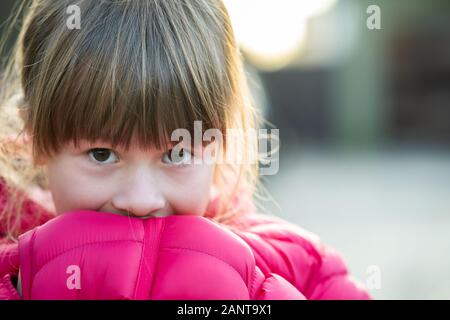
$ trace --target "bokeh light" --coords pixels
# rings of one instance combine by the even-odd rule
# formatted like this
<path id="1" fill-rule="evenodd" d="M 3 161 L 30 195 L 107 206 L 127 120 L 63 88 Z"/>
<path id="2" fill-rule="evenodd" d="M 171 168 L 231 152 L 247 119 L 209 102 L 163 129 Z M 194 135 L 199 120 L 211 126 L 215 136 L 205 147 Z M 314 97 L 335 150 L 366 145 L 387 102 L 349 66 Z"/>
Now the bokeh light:
<path id="1" fill-rule="evenodd" d="M 335 0 L 304 0 L 300 1 L 284 0 L 247 0 L 243 1 L 235 0 L 225 0 L 226 4 L 233 23 L 237 39 L 240 44 L 242 49 L 253 63 L 259 67 L 265 69 L 272 69 L 279 68 L 287 64 L 295 58 L 301 50 L 305 42 L 308 19 L 321 14 L 333 7 L 337 1 Z"/>

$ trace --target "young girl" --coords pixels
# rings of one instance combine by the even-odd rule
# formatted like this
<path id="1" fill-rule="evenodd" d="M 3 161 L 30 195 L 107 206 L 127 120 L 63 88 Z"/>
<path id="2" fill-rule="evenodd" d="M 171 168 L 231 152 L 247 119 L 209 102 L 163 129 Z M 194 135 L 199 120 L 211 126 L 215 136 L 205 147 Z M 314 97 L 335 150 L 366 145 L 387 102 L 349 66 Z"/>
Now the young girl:
<path id="1" fill-rule="evenodd" d="M 0 184 L 0 298 L 20 298 L 16 291 L 20 262 L 17 241 L 18 236 L 67 212 L 77 210 L 99 211 L 137 218 L 183 215 L 201 216 L 232 232 L 247 243 L 253 255 L 256 266 L 264 275 L 271 274 L 295 287 L 299 294 L 281 296 L 294 299 L 301 295 L 308 299 L 368 299 L 369 295 L 362 285 L 349 275 L 341 257 L 336 251 L 320 243 L 316 236 L 277 217 L 257 213 L 253 200 L 262 189 L 258 179 L 258 161 L 248 161 L 257 155 L 257 138 L 248 134 L 232 142 L 226 133 L 231 129 L 244 131 L 261 125 L 261 118 L 251 102 L 239 53 L 226 9 L 220 0 L 104 0 L 100 1 L 80 0 L 33 0 L 30 6 L 18 9 L 26 13 L 16 47 L 2 79 Z M 183 127 L 194 137 L 194 121 L 201 121 L 203 134 L 209 129 L 216 129 L 223 134 L 223 141 L 174 141 L 172 133 Z M 191 161 L 202 158 L 203 152 L 212 144 L 219 160 L 230 154 L 239 154 L 241 161 L 208 163 Z M 69 22 L 79 13 L 79 27 L 74 27 Z"/>

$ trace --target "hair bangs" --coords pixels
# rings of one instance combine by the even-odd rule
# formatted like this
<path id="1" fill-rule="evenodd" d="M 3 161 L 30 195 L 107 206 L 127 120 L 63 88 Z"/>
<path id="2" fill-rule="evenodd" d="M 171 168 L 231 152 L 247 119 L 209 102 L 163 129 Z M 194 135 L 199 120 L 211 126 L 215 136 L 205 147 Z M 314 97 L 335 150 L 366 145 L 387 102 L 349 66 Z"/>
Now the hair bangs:
<path id="1" fill-rule="evenodd" d="M 103 141 L 128 149 L 135 138 L 141 149 L 162 149 L 172 145 L 171 134 L 176 129 L 185 128 L 194 136 L 194 121 L 202 121 L 202 133 L 213 127 L 226 132 L 226 108 L 231 96 L 230 86 L 216 66 L 211 65 L 211 57 L 220 58 L 221 48 L 210 45 L 206 49 L 199 37 L 187 34 L 181 39 L 180 32 L 188 21 L 182 17 L 174 20 L 172 7 L 172 21 L 164 12 L 167 8 L 159 7 L 151 8 L 138 1 L 120 3 L 104 3 L 103 9 L 92 14 L 95 20 L 84 19 L 84 28 L 89 31 L 79 34 L 70 30 L 63 32 L 64 41 L 57 41 L 63 47 L 54 49 L 55 55 L 48 58 L 54 66 L 43 81 L 50 85 L 41 87 L 48 92 L 37 96 L 46 97 L 37 103 L 42 110 L 35 109 L 37 117 L 45 117 L 45 121 L 33 121 L 37 124 L 47 124 L 36 129 L 35 149 L 44 150 L 48 154 L 58 151 L 62 144 L 72 141 L 76 146 L 80 140 Z M 69 54 L 61 55 L 61 50 L 67 50 Z"/>

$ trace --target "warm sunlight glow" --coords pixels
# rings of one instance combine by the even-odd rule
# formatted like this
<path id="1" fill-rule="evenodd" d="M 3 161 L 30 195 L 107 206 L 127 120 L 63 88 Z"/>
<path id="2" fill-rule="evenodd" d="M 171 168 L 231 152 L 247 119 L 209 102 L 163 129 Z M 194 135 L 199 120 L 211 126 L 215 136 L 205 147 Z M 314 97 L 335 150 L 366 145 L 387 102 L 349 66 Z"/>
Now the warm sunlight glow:
<path id="1" fill-rule="evenodd" d="M 333 6 L 337 0 L 234 0 L 224 0 L 229 11 L 237 39 L 243 49 L 248 55 L 252 62 L 263 68 L 278 68 L 290 62 L 298 53 L 305 41 L 306 32 L 308 19 L 324 12 Z"/>

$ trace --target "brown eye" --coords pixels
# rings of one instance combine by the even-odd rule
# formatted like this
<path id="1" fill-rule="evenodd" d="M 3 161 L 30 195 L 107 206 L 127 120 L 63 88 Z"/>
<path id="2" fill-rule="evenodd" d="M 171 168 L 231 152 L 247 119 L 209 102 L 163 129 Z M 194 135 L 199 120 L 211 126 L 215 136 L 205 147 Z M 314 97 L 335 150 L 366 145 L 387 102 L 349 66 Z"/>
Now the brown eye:
<path id="1" fill-rule="evenodd" d="M 100 163 L 113 163 L 117 161 L 118 159 L 114 152 L 113 153 L 110 149 L 102 148 L 96 148 L 94 149 L 93 149 L 88 152 L 90 156 L 95 162 Z M 105 162 L 109 159 L 110 159 L 111 157 L 113 161 Z"/>

